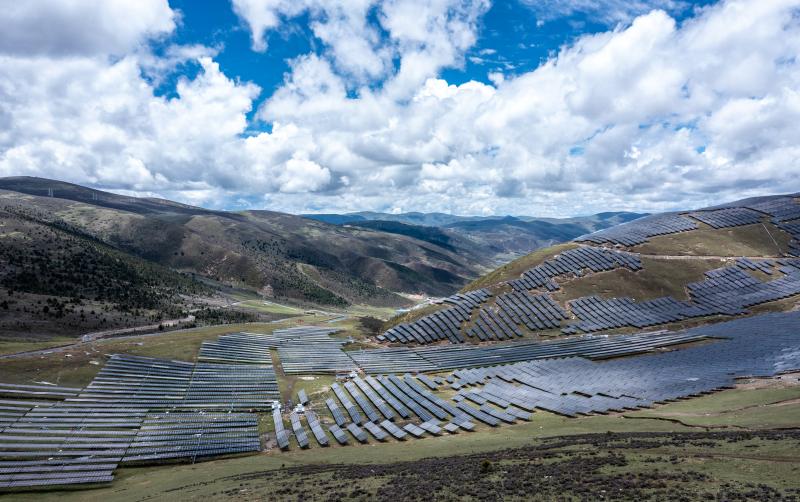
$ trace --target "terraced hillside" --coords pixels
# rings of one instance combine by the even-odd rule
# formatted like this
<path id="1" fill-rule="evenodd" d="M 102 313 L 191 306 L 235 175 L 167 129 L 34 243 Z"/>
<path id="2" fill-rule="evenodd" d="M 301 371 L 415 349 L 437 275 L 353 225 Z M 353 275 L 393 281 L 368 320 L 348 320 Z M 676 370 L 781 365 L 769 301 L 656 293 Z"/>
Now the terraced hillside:
<path id="1" fill-rule="evenodd" d="M 800 294 L 800 201 L 796 195 L 750 199 L 701 210 L 649 216 L 579 237 L 570 243 L 536 251 L 499 268 L 465 287 L 460 294 L 446 299 L 440 306 L 415 311 L 390 321 L 378 341 L 396 344 L 474 343 L 599 332 L 613 333 L 652 327 L 690 326 L 726 317 L 745 315 L 762 310 L 791 308 Z M 478 302 L 468 299 L 471 293 L 481 296 Z"/>

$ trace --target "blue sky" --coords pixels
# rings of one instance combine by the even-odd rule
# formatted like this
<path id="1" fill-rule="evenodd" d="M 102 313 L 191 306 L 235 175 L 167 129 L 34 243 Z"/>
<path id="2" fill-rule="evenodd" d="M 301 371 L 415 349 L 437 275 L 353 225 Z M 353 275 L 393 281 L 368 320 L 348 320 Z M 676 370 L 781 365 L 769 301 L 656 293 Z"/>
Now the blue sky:
<path id="1" fill-rule="evenodd" d="M 434 211 L 462 214 L 514 214 L 568 216 L 611 210 L 653 211 L 691 208 L 749 196 L 800 191 L 800 70 L 800 0 L 728 0 L 697 2 L 670 0 L 238 0 L 223 1 L 111 0 L 32 0 L 0 14 L 0 176 L 29 175 L 56 178 L 121 193 L 163 197 L 213 208 L 266 208 L 285 212 Z"/>
<path id="2" fill-rule="evenodd" d="M 599 20 L 595 8 L 570 12 L 547 11 L 516 0 L 494 3 L 482 17 L 478 26 L 476 43 L 454 67 L 443 68 L 439 75 L 449 83 L 458 85 L 472 80 L 490 84 L 489 73 L 498 71 L 513 75 L 531 71 L 556 53 L 564 45 L 583 35 L 602 32 L 624 24 L 631 19 L 625 16 Z M 268 52 L 251 51 L 251 36 L 245 24 L 234 12 L 229 3 L 222 1 L 169 0 L 170 7 L 180 12 L 181 21 L 171 38 L 154 43 L 154 51 L 163 50 L 173 44 L 200 44 L 221 49 L 215 58 L 223 72 L 227 75 L 258 84 L 262 88 L 261 100 L 265 99 L 283 83 L 285 73 L 290 71 L 290 59 L 312 52 L 321 53 L 324 46 L 309 27 L 310 16 L 306 13 L 288 21 L 279 29 L 268 34 Z M 169 80 L 157 88 L 156 93 L 173 96 L 175 81 L 182 76 L 194 77 L 200 67 L 195 63 L 186 65 L 173 74 Z M 681 3 L 668 10 L 676 20 L 681 21 L 692 15 L 695 9 L 713 3 L 709 0 L 694 0 Z M 646 12 L 649 6 L 644 4 L 639 8 L 632 7 L 630 15 Z"/>

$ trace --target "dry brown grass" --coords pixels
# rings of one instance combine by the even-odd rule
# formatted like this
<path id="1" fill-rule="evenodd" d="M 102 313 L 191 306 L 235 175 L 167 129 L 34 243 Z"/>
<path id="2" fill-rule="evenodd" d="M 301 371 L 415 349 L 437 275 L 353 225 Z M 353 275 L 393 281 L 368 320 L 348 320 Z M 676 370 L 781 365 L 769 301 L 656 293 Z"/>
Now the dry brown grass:
<path id="1" fill-rule="evenodd" d="M 633 248 L 633 251 L 644 254 L 659 255 L 722 256 L 762 256 L 771 257 L 780 256 L 788 250 L 789 235 L 768 222 L 758 224 L 722 229 L 714 229 L 704 224 L 700 224 L 697 230 L 668 235 L 653 237 L 647 242 Z"/>
<path id="2" fill-rule="evenodd" d="M 640 300 L 644 300 L 667 296 L 682 300 L 688 299 L 685 288 L 685 284 L 702 280 L 705 272 L 723 266 L 726 261 L 717 259 L 671 260 L 647 257 L 642 257 L 643 270 L 633 272 L 627 269 L 620 269 L 588 275 L 562 283 L 562 289 L 554 294 L 556 300 L 562 302 L 590 295 L 595 295 L 605 298 L 628 296 Z"/>

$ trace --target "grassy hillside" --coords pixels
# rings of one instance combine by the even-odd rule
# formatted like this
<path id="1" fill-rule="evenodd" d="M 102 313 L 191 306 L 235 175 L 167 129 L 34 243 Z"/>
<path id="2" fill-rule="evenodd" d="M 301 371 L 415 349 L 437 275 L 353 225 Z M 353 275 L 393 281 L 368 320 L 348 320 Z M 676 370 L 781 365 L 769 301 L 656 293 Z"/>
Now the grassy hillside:
<path id="1" fill-rule="evenodd" d="M 70 235 L 80 235 L 85 242 L 96 242 L 125 255 L 174 271 L 205 278 L 223 285 L 251 290 L 280 301 L 292 301 L 339 307 L 356 303 L 367 303 L 380 306 L 402 306 L 410 303 L 397 292 L 436 295 L 450 294 L 484 271 L 478 254 L 464 255 L 445 243 L 419 239 L 412 235 L 336 226 L 295 216 L 267 211 L 217 212 L 161 200 L 125 197 L 60 182 L 35 178 L 2 178 L 0 182 L 0 203 L 6 219 L 12 214 L 38 225 L 66 229 Z M 35 231 L 26 227 L 13 230 L 22 234 L 20 238 L 35 238 Z"/>
<path id="2" fill-rule="evenodd" d="M 642 257 L 643 270 L 636 272 L 620 268 L 614 270 L 592 274 L 564 282 L 560 290 L 553 294 L 554 299 L 561 302 L 591 295 L 595 295 L 603 298 L 630 297 L 640 300 L 654 299 L 665 296 L 671 296 L 679 300 L 688 300 L 685 284 L 702 280 L 705 272 L 725 265 L 726 261 L 714 258 L 678 261 L 651 257 Z"/>
<path id="3" fill-rule="evenodd" d="M 0 338 L 45 338 L 67 336 L 89 331 L 135 326 L 183 316 L 187 308 L 186 297 L 211 294 L 211 289 L 189 276 L 111 247 L 61 220 L 43 216 L 16 206 L 5 206 L 0 212 L 0 320 Z"/>

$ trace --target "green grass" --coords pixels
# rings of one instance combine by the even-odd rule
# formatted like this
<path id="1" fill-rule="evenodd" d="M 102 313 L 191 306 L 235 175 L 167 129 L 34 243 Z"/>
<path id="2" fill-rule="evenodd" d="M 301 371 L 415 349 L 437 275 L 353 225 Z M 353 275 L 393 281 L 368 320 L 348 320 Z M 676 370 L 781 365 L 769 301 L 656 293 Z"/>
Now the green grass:
<path id="1" fill-rule="evenodd" d="M 351 305 L 346 308 L 347 313 L 354 316 L 369 316 L 381 319 L 388 319 L 396 314 L 396 309 L 389 307 L 377 307 L 360 304 L 355 305 Z"/>
<path id="2" fill-rule="evenodd" d="M 714 259 L 670 260 L 642 256 L 643 270 L 636 272 L 621 268 L 605 272 L 591 274 L 565 282 L 559 291 L 553 295 L 556 300 L 561 302 L 590 295 L 595 295 L 605 298 L 628 296 L 640 301 L 666 296 L 671 296 L 680 300 L 688 299 L 685 287 L 688 283 L 703 280 L 705 272 L 725 265 L 724 260 Z"/>
<path id="3" fill-rule="evenodd" d="M 633 251 L 646 254 L 706 256 L 727 256 L 731 257 L 746 256 L 780 256 L 788 250 L 789 235 L 768 222 L 763 223 L 723 229 L 715 229 L 703 224 L 696 230 L 650 238 L 647 242 L 633 248 Z"/>
<path id="4" fill-rule="evenodd" d="M 625 414 L 629 417 L 676 420 L 685 425 L 702 427 L 762 429 L 796 427 L 800 426 L 800 386 L 795 385 L 787 387 L 739 389 L 718 393 L 699 399 L 690 399 L 662 407 Z"/>
<path id="5" fill-rule="evenodd" d="M 270 302 L 263 300 L 247 300 L 238 302 L 238 306 L 264 313 L 279 314 L 285 314 L 294 315 L 304 313 L 301 309 L 285 305 Z"/>
<path id="6" fill-rule="evenodd" d="M 41 350 L 70 344 L 75 342 L 75 338 L 61 337 L 57 337 L 42 341 L 0 340 L 0 355 L 12 354 L 16 353 Z"/>

